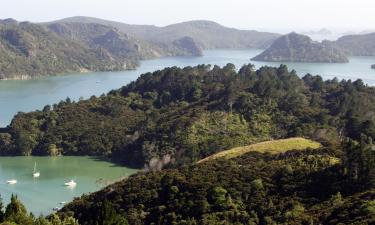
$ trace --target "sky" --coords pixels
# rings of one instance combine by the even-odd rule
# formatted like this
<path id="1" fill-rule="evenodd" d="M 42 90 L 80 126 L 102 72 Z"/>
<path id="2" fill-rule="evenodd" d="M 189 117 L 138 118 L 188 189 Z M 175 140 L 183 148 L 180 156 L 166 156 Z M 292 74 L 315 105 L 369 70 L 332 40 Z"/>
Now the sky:
<path id="1" fill-rule="evenodd" d="M 50 21 L 73 16 L 89 16 L 118 21 L 133 24 L 149 24 L 162 26 L 184 21 L 202 19 L 215 21 L 226 26 L 242 29 L 254 29 L 266 31 L 305 31 L 324 28 L 352 31 L 375 29 L 375 0 L 370 0 L 0 0 L 0 18 L 12 18 L 23 21 L 40 22 Z"/>

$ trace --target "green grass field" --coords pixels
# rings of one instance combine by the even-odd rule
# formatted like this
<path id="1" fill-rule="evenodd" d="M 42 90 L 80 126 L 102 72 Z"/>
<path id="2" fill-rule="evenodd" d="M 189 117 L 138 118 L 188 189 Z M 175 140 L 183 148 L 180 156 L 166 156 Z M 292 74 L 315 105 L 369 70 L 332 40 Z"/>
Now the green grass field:
<path id="1" fill-rule="evenodd" d="M 220 158 L 224 158 L 228 159 L 238 157 L 249 152 L 254 151 L 263 153 L 267 152 L 273 154 L 283 153 L 292 150 L 303 150 L 309 148 L 316 149 L 321 147 L 321 144 L 317 142 L 303 138 L 297 137 L 293 138 L 283 139 L 262 142 L 255 144 L 247 146 L 242 147 L 238 147 L 228 150 L 220 152 L 203 159 L 197 162 L 199 163 Z"/>

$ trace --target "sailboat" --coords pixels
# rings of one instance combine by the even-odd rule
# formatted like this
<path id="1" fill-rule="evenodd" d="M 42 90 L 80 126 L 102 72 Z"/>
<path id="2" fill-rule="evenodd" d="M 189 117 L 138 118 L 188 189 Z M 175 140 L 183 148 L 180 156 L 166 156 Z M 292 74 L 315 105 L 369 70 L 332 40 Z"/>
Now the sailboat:
<path id="1" fill-rule="evenodd" d="M 35 161 L 33 173 L 33 177 L 36 178 L 40 177 L 40 172 L 36 170 L 36 163 Z"/>
<path id="2" fill-rule="evenodd" d="M 17 180 L 14 179 L 6 181 L 7 184 L 16 184 L 17 182 Z"/>
<path id="3" fill-rule="evenodd" d="M 73 180 L 69 180 L 71 181 L 64 183 L 64 186 L 73 187 L 74 187 L 78 184 Z"/>

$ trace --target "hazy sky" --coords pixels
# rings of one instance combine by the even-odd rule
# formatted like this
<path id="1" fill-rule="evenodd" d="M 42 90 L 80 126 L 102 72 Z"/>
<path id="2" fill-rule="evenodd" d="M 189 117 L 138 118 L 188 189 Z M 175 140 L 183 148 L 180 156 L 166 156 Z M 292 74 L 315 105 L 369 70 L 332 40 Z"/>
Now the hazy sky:
<path id="1" fill-rule="evenodd" d="M 135 24 L 143 24 L 166 25 L 173 23 L 190 20 L 201 19 L 213 20 L 227 26 L 250 29 L 271 30 L 304 30 L 322 28 L 343 28 L 347 30 L 375 29 L 375 0 L 226 0 L 107 0 L 0 0 L 0 14 L 2 18 L 12 17 L 18 20 L 26 20 L 36 22 L 53 20 L 77 15 L 97 17 Z"/>

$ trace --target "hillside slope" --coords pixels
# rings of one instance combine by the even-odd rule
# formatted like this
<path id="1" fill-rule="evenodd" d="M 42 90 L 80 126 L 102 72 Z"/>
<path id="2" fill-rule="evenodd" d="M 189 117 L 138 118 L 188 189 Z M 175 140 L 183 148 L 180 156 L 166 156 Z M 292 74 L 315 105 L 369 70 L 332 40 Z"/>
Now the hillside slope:
<path id="1" fill-rule="evenodd" d="M 100 71 L 104 71 L 121 70 L 125 68 L 133 67 L 134 63 L 130 61 L 116 60 L 106 51 L 102 49 L 93 49 L 79 43 L 61 38 L 40 25 L 24 22 L 20 23 L 13 20 L 4 20 L 0 22 L 0 79 L 20 79 L 45 75 L 50 75 L 69 72 Z"/>
<path id="2" fill-rule="evenodd" d="M 334 43 L 336 46 L 344 50 L 347 54 L 357 56 L 375 56 L 375 33 L 369 33 L 371 34 L 355 35 L 350 35 L 344 36 L 340 38 L 336 41 Z"/>
<path id="3" fill-rule="evenodd" d="M 275 154 L 284 153 L 291 150 L 304 150 L 308 148 L 315 149 L 320 148 L 321 144 L 307 139 L 301 138 L 290 138 L 284 139 L 262 142 L 247 146 L 233 148 L 233 149 L 222 151 L 203 159 L 198 161 L 197 163 L 202 163 L 206 161 L 215 160 L 221 158 L 229 159 L 233 158 L 238 157 L 249 152 L 255 152 Z"/>
<path id="4" fill-rule="evenodd" d="M 244 65 L 238 72 L 231 63 L 223 67 L 203 65 L 183 68 L 174 67 L 141 75 L 137 80 L 118 90 L 112 91 L 107 95 L 73 103 L 68 99 L 52 106 L 46 106 L 43 110 L 16 115 L 8 127 L 0 130 L 0 155 L 52 155 L 60 153 L 64 155 L 85 155 L 102 156 L 116 160 L 129 166 L 158 170 L 166 166 L 186 164 L 197 161 L 223 150 L 241 146 L 245 146 L 267 140 L 301 136 L 325 143 L 337 144 L 344 136 L 359 140 L 362 133 L 375 139 L 375 88 L 366 86 L 361 80 L 353 81 L 323 80 L 318 76 L 307 75 L 300 79 L 294 71 L 288 71 L 287 66 L 273 67 L 263 67 L 256 71 L 252 65 Z"/>
<path id="5" fill-rule="evenodd" d="M 79 220 L 80 224 L 85 225 L 120 220 L 125 224 L 243 224 L 341 224 L 374 224 L 375 220 L 374 202 L 375 196 L 375 189 L 366 187 L 362 184 L 351 181 L 354 186 L 347 182 L 348 177 L 340 173 L 345 166 L 341 164 L 331 164 L 331 158 L 335 156 L 330 148 L 310 151 L 291 151 L 281 154 L 272 155 L 255 152 L 250 152 L 236 158 L 215 160 L 176 169 L 169 169 L 158 172 L 140 173 L 95 193 L 81 197 L 68 204 L 59 212 L 60 216 L 73 216 Z"/>
<path id="6" fill-rule="evenodd" d="M 139 60 L 167 56 L 181 56 L 185 55 L 192 56 L 199 56 L 203 54 L 201 49 L 200 49 L 192 38 L 188 39 L 188 37 L 183 37 L 165 45 L 151 43 L 147 41 L 137 39 L 127 33 L 121 31 L 114 27 L 95 23 L 63 22 L 49 23 L 46 27 L 61 37 L 67 39 L 77 41 L 92 48 L 102 48 L 111 53 L 114 57 L 122 59 L 131 59 Z"/>

